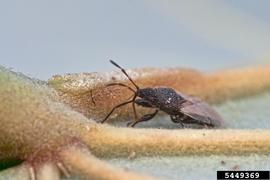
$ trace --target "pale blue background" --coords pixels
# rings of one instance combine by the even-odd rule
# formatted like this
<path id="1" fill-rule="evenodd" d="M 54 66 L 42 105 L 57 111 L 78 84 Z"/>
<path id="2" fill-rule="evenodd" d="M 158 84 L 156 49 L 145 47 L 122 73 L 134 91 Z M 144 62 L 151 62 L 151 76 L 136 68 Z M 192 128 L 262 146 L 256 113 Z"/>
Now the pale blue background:
<path id="1" fill-rule="evenodd" d="M 202 70 L 211 70 L 256 64 L 268 63 L 268 51 L 270 47 L 270 14 L 269 10 L 270 1 L 264 0 L 257 1 L 249 0 L 240 0 L 214 1 L 210 0 L 200 1 L 150 0 L 138 0 L 134 1 L 120 0 L 109 1 L 105 0 L 48 0 L 44 1 L 30 0 L 0 0 L 0 64 L 14 69 L 36 78 L 46 79 L 55 74 L 60 74 L 72 72 L 106 71 L 116 69 L 107 62 L 110 57 L 126 68 L 149 66 L 160 67 L 178 66 L 193 67 Z"/>
<path id="2" fill-rule="evenodd" d="M 269 64 L 270 36 L 270 0 L 225 0 L 221 1 L 213 0 L 188 0 L 184 1 L 176 0 L 50 0 L 43 1 L 33 0 L 0 0 L 0 64 L 14 69 L 36 78 L 47 79 L 54 74 L 60 74 L 74 72 L 107 71 L 116 69 L 107 62 L 110 57 L 126 68 L 150 66 L 161 67 L 177 66 L 192 67 L 205 71 L 259 64 Z M 269 156 L 250 155 L 252 156 L 211 156 L 165 157 L 141 158 L 133 160 L 121 159 L 116 159 L 107 160 L 111 163 L 124 168 L 170 179 L 216 179 L 216 170 L 230 170 L 234 165 L 239 165 L 241 170 L 270 170 Z M 269 104 L 270 94 L 234 102 L 228 102 L 216 108 L 226 120 L 230 128 L 269 128 Z M 221 160 L 225 161 L 227 165 L 221 165 Z"/>

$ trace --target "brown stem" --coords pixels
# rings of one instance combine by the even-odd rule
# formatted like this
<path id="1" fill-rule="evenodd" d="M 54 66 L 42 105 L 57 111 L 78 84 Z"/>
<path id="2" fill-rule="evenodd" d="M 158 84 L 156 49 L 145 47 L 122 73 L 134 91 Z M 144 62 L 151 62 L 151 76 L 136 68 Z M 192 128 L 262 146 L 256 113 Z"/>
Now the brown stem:
<path id="1" fill-rule="evenodd" d="M 82 177 L 91 177 L 91 179 L 96 180 L 127 180 L 125 179 L 134 180 L 153 180 L 154 178 L 147 176 L 141 175 L 128 171 L 110 166 L 110 165 L 96 158 L 90 154 L 90 152 L 85 149 L 77 148 L 73 147 L 69 147 L 69 148 L 63 150 L 60 154 L 62 161 L 70 167 L 71 172 L 72 172 Z"/>
<path id="2" fill-rule="evenodd" d="M 82 138 L 89 145 L 91 152 L 99 157 L 128 157 L 133 151 L 139 156 L 156 156 L 193 155 L 206 155 L 215 154 L 238 155 L 250 154 L 254 153 L 263 154 L 270 154 L 270 131 L 268 130 L 205 130 L 169 130 L 147 129 L 116 128 L 105 126 L 83 134 Z"/>

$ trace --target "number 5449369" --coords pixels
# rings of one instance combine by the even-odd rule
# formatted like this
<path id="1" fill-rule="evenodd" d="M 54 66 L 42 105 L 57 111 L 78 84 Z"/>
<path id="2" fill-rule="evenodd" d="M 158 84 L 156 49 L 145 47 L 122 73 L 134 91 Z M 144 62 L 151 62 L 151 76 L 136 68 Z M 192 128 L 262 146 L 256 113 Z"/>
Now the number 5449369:
<path id="1" fill-rule="evenodd" d="M 259 173 L 257 172 L 226 172 L 225 175 L 225 179 L 258 179 L 259 177 Z"/>

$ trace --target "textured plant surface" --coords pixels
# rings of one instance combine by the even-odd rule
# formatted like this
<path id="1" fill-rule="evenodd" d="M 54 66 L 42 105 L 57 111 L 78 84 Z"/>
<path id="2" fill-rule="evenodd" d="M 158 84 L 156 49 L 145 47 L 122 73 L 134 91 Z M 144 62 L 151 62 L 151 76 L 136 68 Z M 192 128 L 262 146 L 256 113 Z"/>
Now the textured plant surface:
<path id="1" fill-rule="evenodd" d="M 135 152 L 137 156 L 164 156 L 204 154 L 221 154 L 238 155 L 254 153 L 265 154 L 270 154 L 270 130 L 193 130 L 189 129 L 181 130 L 140 129 L 120 128 L 98 124 L 94 120 L 102 119 L 114 105 L 130 97 L 130 92 L 120 87 L 104 87 L 109 82 L 127 82 L 120 73 L 112 73 L 100 74 L 96 73 L 82 74 L 74 74 L 54 77 L 47 82 L 34 80 L 1 67 L 0 72 L 0 118 L 1 124 L 0 129 L 1 133 L 0 140 L 0 162 L 11 162 L 11 160 L 19 160 L 24 163 L 0 172 L 0 178 L 29 179 L 58 179 L 62 176 L 67 177 L 77 176 L 82 178 L 103 179 L 139 179 L 152 179 L 154 178 L 109 166 L 95 157 L 123 157 L 127 158 Z M 202 74 L 193 70 L 173 69 L 145 69 L 128 71 L 140 87 L 153 86 L 169 86 L 186 93 L 198 96 L 210 103 L 221 103 L 228 99 L 237 98 L 253 95 L 270 89 L 270 67 L 262 67 L 222 72 L 211 74 Z M 113 119 L 125 120 L 132 117 L 131 107 L 127 106 L 118 110 Z M 148 109 L 138 108 L 141 115 Z"/>

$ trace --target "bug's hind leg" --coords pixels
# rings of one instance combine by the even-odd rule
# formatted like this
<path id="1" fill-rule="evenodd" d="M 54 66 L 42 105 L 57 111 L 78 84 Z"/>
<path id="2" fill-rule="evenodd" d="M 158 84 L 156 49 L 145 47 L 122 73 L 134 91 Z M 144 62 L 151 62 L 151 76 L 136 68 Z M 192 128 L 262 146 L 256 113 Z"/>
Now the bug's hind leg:
<path id="1" fill-rule="evenodd" d="M 137 123 L 145 121 L 148 121 L 152 119 L 153 117 L 154 119 L 154 117 L 158 112 L 158 110 L 155 110 L 155 112 L 150 114 L 147 114 L 143 116 L 138 120 L 133 122 L 128 123 L 127 126 L 134 127 Z"/>

